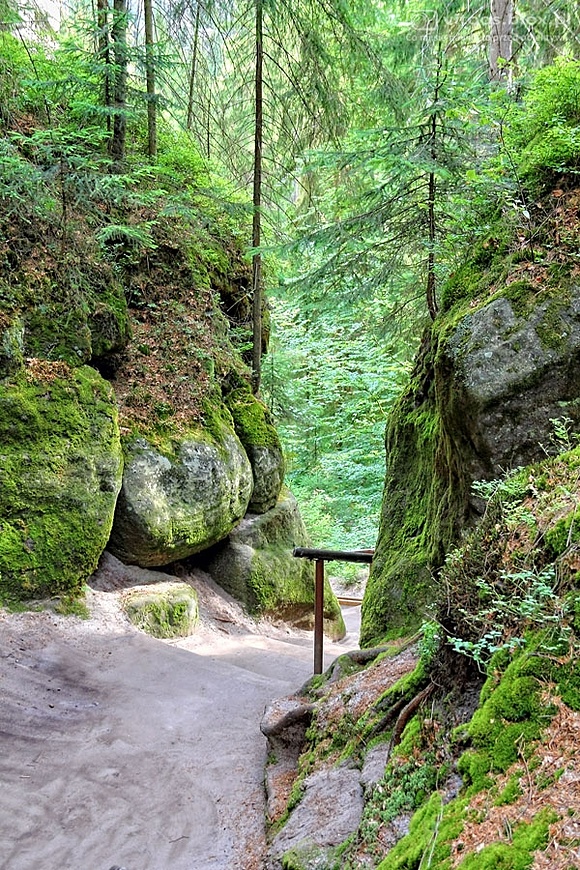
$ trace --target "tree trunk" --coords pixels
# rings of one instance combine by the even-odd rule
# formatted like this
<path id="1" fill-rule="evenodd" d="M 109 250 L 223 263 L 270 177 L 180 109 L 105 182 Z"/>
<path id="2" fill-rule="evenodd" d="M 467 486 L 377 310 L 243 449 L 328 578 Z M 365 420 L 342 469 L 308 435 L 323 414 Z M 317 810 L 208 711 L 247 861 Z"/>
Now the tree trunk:
<path id="1" fill-rule="evenodd" d="M 112 73 L 111 66 L 109 32 L 108 31 L 108 17 L 109 11 L 108 0 L 97 0 L 97 27 L 98 31 L 97 42 L 97 47 L 99 63 L 103 64 L 104 69 L 103 80 L 103 103 L 106 108 L 111 107 L 111 75 Z M 110 132 L 111 126 L 111 118 L 109 112 L 107 115 L 107 131 Z"/>
<path id="2" fill-rule="evenodd" d="M 514 11 L 514 0 L 491 0 L 491 11 L 489 57 L 489 73 L 491 81 L 511 81 L 512 42 Z"/>
<path id="3" fill-rule="evenodd" d="M 436 223 L 435 210 L 437 189 L 435 169 L 437 161 L 438 113 L 438 103 L 440 95 L 442 70 L 441 64 L 442 50 L 439 45 L 436 79 L 433 100 L 433 110 L 429 122 L 430 148 L 431 167 L 428 178 L 428 257 L 426 295 L 428 310 L 432 321 L 436 317 L 438 310 L 436 295 L 435 253 L 436 229 Z"/>
<path id="4" fill-rule="evenodd" d="M 120 164 L 124 160 L 125 154 L 126 132 L 126 110 L 127 72 L 127 44 L 126 40 L 127 14 L 126 0 L 114 0 L 112 31 L 113 51 L 115 68 L 112 100 L 113 114 L 113 132 L 110 149 L 110 155 L 115 164 Z"/>
<path id="5" fill-rule="evenodd" d="M 151 160 L 155 159 L 157 152 L 156 109 L 155 70 L 154 43 L 154 20 L 153 15 L 152 0 L 144 0 L 145 37 L 146 47 L 146 77 L 147 99 L 148 133 L 148 155 Z"/>
<path id="6" fill-rule="evenodd" d="M 255 13 L 256 38 L 255 75 L 255 110 L 254 141 L 253 192 L 253 222 L 252 245 L 255 250 L 252 260 L 253 284 L 253 306 L 252 387 L 255 394 L 259 391 L 261 375 L 262 331 L 262 280 L 261 255 L 257 250 L 261 242 L 261 205 L 262 171 L 263 115 L 263 0 L 256 0 Z"/>
<path id="7" fill-rule="evenodd" d="M 435 219 L 435 211 L 436 181 L 435 174 L 433 171 L 429 173 L 428 190 L 428 210 L 429 232 L 429 241 L 426 294 L 428 310 L 432 321 L 436 317 L 438 308 L 436 298 L 435 254 L 434 247 L 436 230 Z"/>
<path id="8" fill-rule="evenodd" d="M 189 89 L 187 110 L 186 129 L 191 130 L 193 119 L 193 104 L 194 96 L 197 61 L 200 15 L 200 2 L 198 0 L 196 10 L 192 56 L 189 84 Z"/>

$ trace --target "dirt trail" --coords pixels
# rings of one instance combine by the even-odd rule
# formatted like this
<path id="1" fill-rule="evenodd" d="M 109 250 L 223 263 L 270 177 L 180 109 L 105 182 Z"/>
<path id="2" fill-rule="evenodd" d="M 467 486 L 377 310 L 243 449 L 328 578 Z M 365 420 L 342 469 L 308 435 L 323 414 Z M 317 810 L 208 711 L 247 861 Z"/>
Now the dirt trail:
<path id="1" fill-rule="evenodd" d="M 113 593 L 90 592 L 93 616 L 88 622 L 47 613 L 0 615 L 0 867 L 9 870 L 108 870 L 115 865 L 131 870 L 259 870 L 263 865 L 264 846 L 263 819 L 264 809 L 263 770 L 266 746 L 258 727 L 266 702 L 297 689 L 312 673 L 312 636 L 251 624 L 230 616 L 213 619 L 206 609 L 199 633 L 178 643 L 159 642 L 131 628 L 121 616 Z M 357 644 L 353 634 L 340 644 L 326 644 L 326 661 Z M 356 634 L 356 613 L 350 608 L 347 616 Z"/>

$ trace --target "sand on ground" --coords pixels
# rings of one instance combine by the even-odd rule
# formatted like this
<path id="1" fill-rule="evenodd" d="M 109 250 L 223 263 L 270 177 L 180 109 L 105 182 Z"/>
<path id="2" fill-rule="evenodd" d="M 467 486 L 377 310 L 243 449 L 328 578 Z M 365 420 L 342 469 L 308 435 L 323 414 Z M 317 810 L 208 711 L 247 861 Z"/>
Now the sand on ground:
<path id="1" fill-rule="evenodd" d="M 201 607 L 201 624 L 192 637 L 169 642 L 156 640 L 132 628 L 122 613 L 119 590 L 89 589 L 87 596 L 91 618 L 61 617 L 48 610 L 17 614 L 0 611 L 0 869 L 5 870 L 108 870 L 116 866 L 132 870 L 260 870 L 265 853 L 263 773 L 267 746 L 258 726 L 265 706 L 271 699 L 296 691 L 312 673 L 312 634 L 248 619 L 236 604 L 202 579 L 197 582 Z M 325 643 L 325 662 L 357 645 L 357 608 L 348 608 L 349 634 L 340 644 Z"/>

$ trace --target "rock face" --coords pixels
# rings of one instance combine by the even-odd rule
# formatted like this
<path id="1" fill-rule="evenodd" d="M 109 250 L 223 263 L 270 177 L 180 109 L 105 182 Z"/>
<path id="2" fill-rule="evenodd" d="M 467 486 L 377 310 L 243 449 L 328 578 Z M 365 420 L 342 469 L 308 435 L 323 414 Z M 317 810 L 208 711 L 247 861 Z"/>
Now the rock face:
<path id="1" fill-rule="evenodd" d="M 310 626 L 313 619 L 314 591 L 314 573 L 312 563 L 292 556 L 294 546 L 308 546 L 308 539 L 295 498 L 285 489 L 274 508 L 261 515 L 248 514 L 229 534 L 227 541 L 204 554 L 202 565 L 215 581 L 254 612 L 274 614 L 297 625 Z M 325 593 L 325 631 L 334 638 L 343 637 L 345 629 L 338 603 L 327 582 Z"/>
<path id="2" fill-rule="evenodd" d="M 572 297 L 567 304 L 557 305 L 554 300 L 540 304 L 525 316 L 518 316 L 508 298 L 499 298 L 461 321 L 447 344 L 459 406 L 466 409 L 465 437 L 473 443 L 473 454 L 468 473 L 472 479 L 498 477 L 507 469 L 542 459 L 553 435 L 553 420 L 567 416 L 571 422 L 578 420 L 580 391 L 580 287 L 574 287 Z"/>
<path id="3" fill-rule="evenodd" d="M 110 533 L 116 499 L 121 485 L 122 459 L 116 408 L 112 388 L 89 366 L 71 370 L 66 364 L 31 360 L 26 368 L 0 383 L 0 556 L 0 591 L 22 597 L 31 597 L 76 590 L 95 568 Z"/>
<path id="4" fill-rule="evenodd" d="M 204 550 L 224 538 L 245 513 L 252 491 L 252 474 L 249 460 L 236 435 L 224 425 L 218 439 L 210 439 L 206 433 L 192 434 L 180 442 L 173 456 L 164 455 L 144 438 L 135 439 L 127 448 L 122 490 L 119 497 L 109 548 L 123 562 L 147 566 L 165 565 Z"/>
<path id="5" fill-rule="evenodd" d="M 340 767 L 329 770 L 321 770 L 305 778 L 303 797 L 298 807 L 294 810 L 285 826 L 272 842 L 269 870 L 280 870 L 284 867 L 293 866 L 303 867 L 336 866 L 336 848 L 357 830 L 361 820 L 363 809 L 363 791 L 358 770 L 346 767 Z"/>
<path id="6" fill-rule="evenodd" d="M 386 712 L 391 703 L 395 703 L 394 721 L 405 704 L 405 691 L 414 694 L 411 675 L 418 662 L 417 648 L 407 646 L 397 654 L 394 646 L 362 651 L 356 650 L 343 655 L 321 676 L 314 677 L 294 695 L 271 702 L 266 708 L 260 727 L 268 742 L 268 761 L 266 769 L 267 813 L 269 823 L 276 826 L 266 866 L 270 870 L 321 868 L 337 868 L 345 866 L 345 841 L 357 833 L 362 820 L 364 803 L 383 776 L 391 747 L 384 733 Z M 407 689 L 401 689 L 403 679 L 408 681 Z"/>
<path id="7" fill-rule="evenodd" d="M 417 625 L 436 592 L 436 571 L 466 525 L 476 523 L 482 504 L 470 492 L 474 479 L 499 479 L 507 470 L 543 459 L 553 438 L 554 420 L 566 418 L 573 428 L 580 419 L 580 287 L 570 281 L 559 286 L 526 292 L 520 285 L 509 284 L 485 304 L 461 301 L 439 316 L 425 334 L 409 386 L 392 413 L 387 429 L 387 473 L 378 542 L 363 606 L 361 645 L 372 645 L 388 632 L 396 633 Z"/>

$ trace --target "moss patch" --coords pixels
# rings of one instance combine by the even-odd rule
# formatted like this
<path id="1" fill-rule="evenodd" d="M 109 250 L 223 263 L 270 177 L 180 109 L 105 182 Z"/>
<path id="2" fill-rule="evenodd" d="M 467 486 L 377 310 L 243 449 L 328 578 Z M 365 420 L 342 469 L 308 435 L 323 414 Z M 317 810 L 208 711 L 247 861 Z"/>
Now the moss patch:
<path id="1" fill-rule="evenodd" d="M 71 370 L 64 364 L 32 361 L 26 370 L 0 385 L 0 445 L 3 472 L 0 482 L 0 589 L 5 594 L 27 599 L 77 589 L 94 570 L 109 537 L 117 494 L 121 483 L 122 462 L 116 410 L 111 388 L 95 371 L 87 367 Z"/>
<path id="2" fill-rule="evenodd" d="M 131 592 L 126 595 L 123 602 L 124 609 L 131 622 L 138 628 L 158 638 L 184 637 L 193 634 L 198 618 L 198 606 L 196 592 L 187 584 L 159 583 L 152 589 Z"/>
<path id="3" fill-rule="evenodd" d="M 225 402 L 232 416 L 236 432 L 244 447 L 272 447 L 281 449 L 280 440 L 271 415 L 265 405 L 253 396 L 249 386 L 242 386 L 227 394 L 225 398 Z"/>

